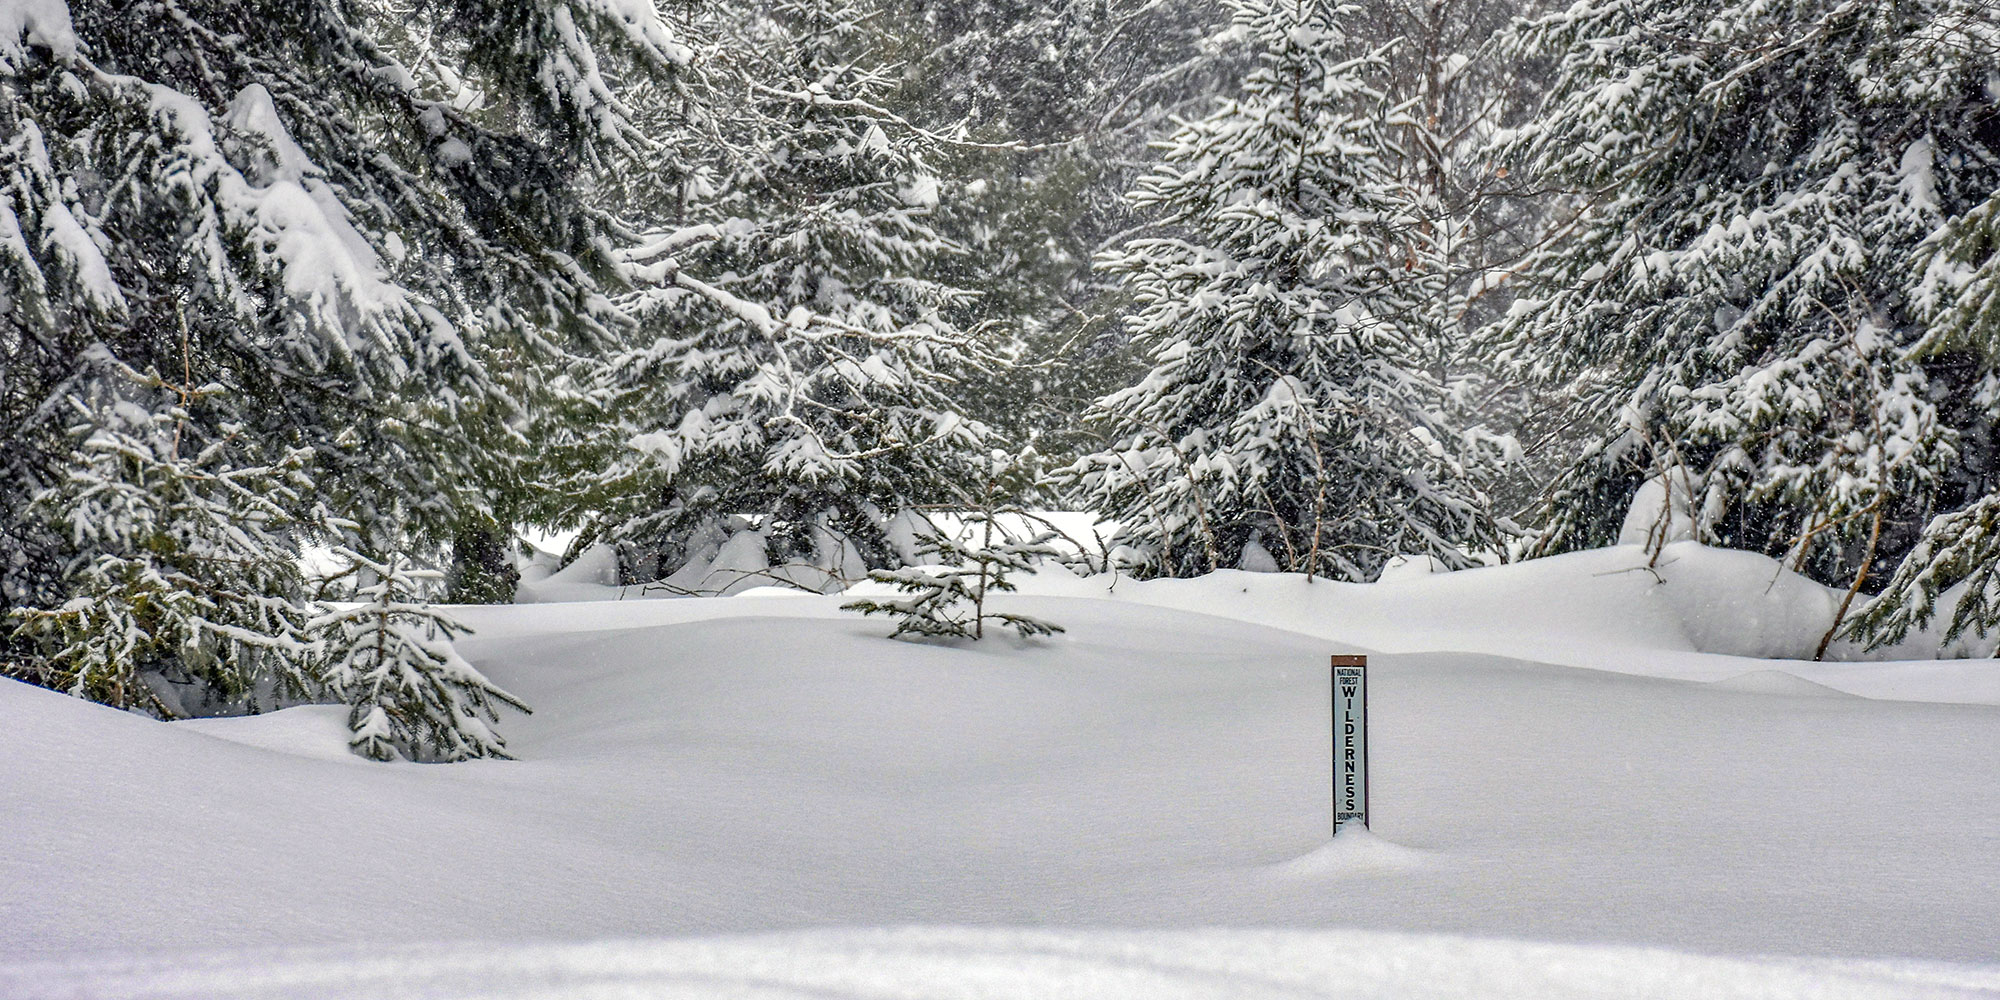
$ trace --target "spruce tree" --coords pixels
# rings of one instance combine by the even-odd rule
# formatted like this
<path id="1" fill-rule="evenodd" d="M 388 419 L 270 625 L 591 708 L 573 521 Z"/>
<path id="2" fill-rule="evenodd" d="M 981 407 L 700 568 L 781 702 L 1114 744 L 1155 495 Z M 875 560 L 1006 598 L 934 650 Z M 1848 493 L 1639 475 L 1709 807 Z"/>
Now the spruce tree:
<path id="1" fill-rule="evenodd" d="M 328 605 L 308 626 L 332 653 L 324 682 L 336 697 L 349 706 L 350 748 L 358 755 L 383 762 L 401 756 L 414 761 L 452 761 L 490 757 L 506 758 L 505 742 L 491 726 L 497 721 L 496 702 L 526 713 L 527 705 L 490 682 L 455 650 L 453 639 L 470 630 L 426 599 L 425 589 L 443 579 L 443 572 L 413 569 L 407 557 L 396 553 L 378 560 L 344 548 L 336 554 L 369 580 L 355 591 L 356 604 Z"/>
<path id="2" fill-rule="evenodd" d="M 1544 551 L 1613 541 L 1626 498 L 1648 477 L 1691 483 L 1698 539 L 1768 552 L 1854 595 L 1913 546 L 1932 510 L 1960 508 L 1994 487 L 1992 468 L 1964 475 L 1991 423 L 1957 403 L 1989 374 L 1953 379 L 1930 345 L 1945 319 L 1941 282 L 1925 279 L 1928 249 L 2000 189 L 2000 151 L 1992 132 L 1992 7 L 1949 0 L 1895 3 L 1622 0 L 1578 5 L 1520 28 L 1517 51 L 1557 61 L 1556 81 L 1542 114 L 1501 141 L 1498 153 L 1542 182 L 1586 195 L 1564 238 L 1526 267 L 1526 291 L 1497 331 L 1523 373 L 1573 393 L 1567 418 L 1599 434 L 1553 489 Z"/>
<path id="3" fill-rule="evenodd" d="M 1969 96 L 1981 145 L 1933 153 L 1948 168 L 1983 158 L 1990 192 L 1940 227 L 1915 249 L 1921 267 L 1911 304 L 1925 331 L 1912 352 L 1955 376 L 1942 378 L 1957 398 L 1945 407 L 1945 421 L 1958 431 L 1958 462 L 1947 472 L 1935 514 L 1880 592 L 1859 613 L 1850 634 L 1874 646 L 1903 640 L 1911 629 L 1931 626 L 1942 612 L 1942 645 L 1947 650 L 2000 652 L 1992 637 L 2000 631 L 2000 453 L 1995 414 L 2000 412 L 2000 184 L 1992 181 L 2000 149 L 2000 85 L 1989 74 L 1978 92 L 1977 56 L 1984 52 L 1987 72 L 2000 57 L 2000 10 L 1974 0 L 1954 0 L 1932 6 L 1929 17 L 1892 42 L 1884 58 L 1893 59 L 1904 74 L 1875 84 L 1909 98 L 1962 106 Z M 1961 199 L 1978 199 L 1978 188 L 1968 184 Z"/>
<path id="4" fill-rule="evenodd" d="M 1178 131 L 1164 147 L 1162 168 L 1140 181 L 1133 203 L 1154 213 L 1164 235 L 1131 241 L 1101 264 L 1124 280 L 1138 307 L 1127 323 L 1154 365 L 1138 384 L 1099 400 L 1096 410 L 1113 432 L 1113 444 L 1068 471 L 1085 501 L 1121 526 L 1120 542 L 1138 549 L 1145 573 L 1186 575 L 1239 566 L 1370 580 L 1398 553 L 1425 555 L 1459 568 L 1494 541 L 1490 518 L 1456 457 L 1458 438 L 1441 420 L 1442 387 L 1429 371 L 1418 301 L 1404 283 L 1403 229 L 1415 224 L 1395 192 L 1390 112 L 1370 79 L 1381 63 L 1342 31 L 1342 9 L 1324 2 L 1242 0 L 1231 4 L 1237 24 L 1261 48 L 1260 64 L 1225 108 Z"/>
<path id="5" fill-rule="evenodd" d="M 169 718 L 269 707 L 273 699 L 317 693 L 317 676 L 302 607 L 290 597 L 301 589 L 294 547 L 286 541 L 311 503 L 302 494 L 310 485 L 301 472 L 309 454 L 298 449 L 261 464 L 255 443 L 227 424 L 218 439 L 201 442 L 191 432 L 194 414 L 214 389 L 189 391 L 187 407 L 151 414 L 104 382 L 90 401 L 70 400 L 81 462 L 36 497 L 30 513 L 58 531 L 73 553 L 56 581 L 67 597 L 53 607 L 17 609 L 12 617 L 18 635 L 44 654 L 20 663 L 16 671 L 28 679 L 94 701 Z M 143 394 L 155 380 L 123 370 L 131 394 Z"/>
<path id="6" fill-rule="evenodd" d="M 1940 651 L 1975 650 L 1982 648 L 1989 654 L 2000 652 L 2000 645 L 1991 641 L 2000 628 L 2000 496 L 1986 496 L 1965 508 L 1936 517 L 1878 596 L 1863 607 L 1855 619 L 1849 633 L 1875 647 L 1905 640 L 1913 630 L 1928 627 L 1943 613 L 1939 638 Z"/>
<path id="7" fill-rule="evenodd" d="M 1041 525 L 1035 515 L 1012 504 L 1008 498 L 1029 493 L 1032 484 L 1023 481 L 1032 467 L 999 450 L 986 459 L 981 490 L 943 513 L 944 522 L 927 516 L 917 538 L 919 564 L 870 571 L 869 580 L 897 588 L 899 597 L 866 598 L 842 605 L 843 610 L 896 616 L 898 625 L 889 637 L 962 638 L 980 640 L 988 621 L 1014 629 L 1019 637 L 1048 636 L 1066 631 L 1063 627 L 1032 616 L 988 610 L 989 595 L 1015 590 L 1010 573 L 1032 572 L 1038 562 L 1061 557 L 1052 543 L 1059 535 Z"/>
<path id="8" fill-rule="evenodd" d="M 717 26 L 737 40 L 699 82 L 697 95 L 736 140 L 708 147 L 716 160 L 711 189 L 658 222 L 656 240 L 634 256 L 633 309 L 642 319 L 634 347 L 614 355 L 598 380 L 616 449 L 574 492 L 593 518 L 584 540 L 614 542 L 627 579 L 648 582 L 706 562 L 737 532 L 754 532 L 758 559 L 781 580 L 822 589 L 903 560 L 887 531 L 901 510 L 944 501 L 981 450 L 987 430 L 961 413 L 951 394 L 958 378 L 981 369 L 985 352 L 959 321 L 969 297 L 933 276 L 938 259 L 958 252 L 928 221 L 941 193 L 922 138 L 878 103 L 893 82 L 888 70 L 871 62 L 880 44 L 865 8 L 837 0 L 801 0 Z"/>
<path id="9" fill-rule="evenodd" d="M 370 1 L 47 0 L 0 14 L 0 418 L 0 607 L 39 622 L 82 596 L 76 568 L 119 554 L 120 539 L 65 530 L 58 505 L 35 500 L 71 488 L 80 469 L 146 491 L 176 462 L 198 461 L 210 484 L 280 466 L 311 483 L 295 487 L 362 537 L 434 552 L 467 525 L 492 529 L 519 488 L 520 413 L 542 390 L 544 364 L 570 349 L 608 340 L 619 320 L 604 298 L 619 232 L 577 196 L 580 179 L 651 151 L 616 92 L 621 77 L 668 72 L 690 55 L 640 0 L 547 0 L 401 5 Z M 69 434 L 80 407 L 100 428 L 174 425 L 180 446 L 145 462 L 103 460 L 99 433 Z M 236 585 L 204 552 L 152 550 L 155 564 L 178 566 L 172 588 L 197 594 Z M 4 658 L 37 675 L 66 648 L 52 633 L 30 629 L 5 643 Z M 182 644 L 117 669 L 200 675 L 212 651 Z M 283 573 L 264 575 L 258 597 L 306 608 L 300 582 Z M 323 527 L 272 524 L 268 545 L 293 553 Z M 203 487 L 241 523 L 260 515 L 248 492 Z M 229 667 L 236 676 L 267 673 L 247 660 Z M 169 530 L 157 545 L 197 544 Z"/>
<path id="10" fill-rule="evenodd" d="M 985 623 L 1012 628 L 1023 638 L 1063 633 L 1063 627 L 1032 616 L 988 610 L 989 595 L 1015 590 L 1008 574 L 1031 570 L 1037 560 L 1055 556 L 1057 551 L 1047 543 L 1055 536 L 1043 533 L 1026 539 L 1014 538 L 982 512 L 967 514 L 964 527 L 975 537 L 964 541 L 933 525 L 919 535 L 918 553 L 929 562 L 887 570 L 870 570 L 868 580 L 896 588 L 900 593 L 894 597 L 859 599 L 841 607 L 867 615 L 893 615 L 898 622 L 890 638 L 903 637 L 983 639 Z"/>

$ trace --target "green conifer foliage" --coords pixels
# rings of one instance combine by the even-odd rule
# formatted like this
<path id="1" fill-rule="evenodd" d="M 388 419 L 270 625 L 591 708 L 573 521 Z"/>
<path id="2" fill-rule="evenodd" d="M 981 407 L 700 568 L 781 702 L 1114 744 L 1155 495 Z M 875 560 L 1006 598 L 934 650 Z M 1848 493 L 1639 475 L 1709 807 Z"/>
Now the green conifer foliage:
<path id="1" fill-rule="evenodd" d="M 1405 276 L 1404 231 L 1419 224 L 1394 179 L 1393 115 L 1369 80 L 1380 60 L 1343 33 L 1341 10 L 1329 2 L 1233 2 L 1237 24 L 1261 46 L 1261 64 L 1220 112 L 1182 127 L 1164 146 L 1162 168 L 1142 179 L 1131 198 L 1158 216 L 1159 236 L 1133 240 L 1101 264 L 1124 279 L 1136 306 L 1128 327 L 1153 364 L 1138 384 L 1101 399 L 1096 408 L 1114 441 L 1066 473 L 1084 498 L 1122 527 L 1118 541 L 1133 548 L 1144 573 L 1187 575 L 1240 566 L 1371 580 L 1398 553 L 1426 555 L 1457 568 L 1494 542 L 1491 519 L 1460 458 L 1459 436 L 1444 425 L 1442 384 L 1431 375 L 1421 296 Z"/>
<path id="2" fill-rule="evenodd" d="M 399 756 L 418 761 L 452 761 L 489 757 L 506 758 L 505 742 L 491 726 L 497 719 L 496 703 L 527 713 L 527 705 L 490 682 L 455 650 L 453 639 L 470 630 L 426 599 L 425 590 L 443 578 L 442 572 L 415 569 L 401 554 L 377 560 L 344 548 L 338 554 L 369 581 L 358 587 L 353 604 L 329 605 L 310 624 L 311 631 L 332 651 L 325 682 L 350 708 L 350 748 L 358 755 L 385 762 Z"/>
<path id="3" fill-rule="evenodd" d="M 1979 394 L 1992 369 L 1959 384 L 1943 380 L 1932 343 L 1971 326 L 1984 285 L 1963 263 L 1977 257 L 1978 220 L 2000 184 L 1990 73 L 1995 12 L 1989 4 L 1934 0 L 1904 3 L 1609 0 L 1577 5 L 1519 28 L 1517 52 L 1556 61 L 1556 82 L 1540 115 L 1500 140 L 1500 154 L 1544 183 L 1585 196 L 1564 237 L 1525 267 L 1521 297 L 1497 328 L 1519 372 L 1574 393 L 1566 419 L 1600 433 L 1553 488 L 1544 551 L 1612 542 L 1636 484 L 1657 477 L 1692 484 L 1695 535 L 1704 541 L 1766 551 L 1854 595 L 1913 548 L 1935 510 L 1963 507 L 2000 483 L 1975 463 L 1991 423 L 1950 401 Z"/>
<path id="4" fill-rule="evenodd" d="M 954 396 L 959 379 L 979 375 L 990 355 L 960 322 L 970 296 L 934 276 L 937 262 L 960 251 L 930 226 L 941 191 L 923 139 L 878 103 L 893 82 L 887 69 L 870 63 L 879 46 L 865 7 L 835 0 L 800 0 L 753 11 L 720 28 L 743 38 L 700 82 L 696 97 L 724 118 L 731 141 L 707 145 L 715 183 L 633 255 L 630 273 L 640 287 L 625 302 L 641 320 L 630 348 L 615 353 L 593 383 L 614 449 L 599 465 L 583 467 L 573 491 L 590 522 L 584 540 L 615 543 L 627 579 L 650 582 L 710 560 L 739 531 L 755 533 L 762 567 L 801 587 L 828 588 L 903 559 L 886 532 L 901 510 L 944 501 L 981 453 L 988 429 L 964 415 Z"/>
<path id="5" fill-rule="evenodd" d="M 235 577 L 199 546 L 183 512 L 208 504 L 217 523 L 262 525 L 246 558 L 268 568 L 335 532 L 433 552 L 464 526 L 503 522 L 521 487 L 519 416 L 545 392 L 548 367 L 573 348 L 606 341 L 619 319 L 606 297 L 619 230 L 580 197 L 587 175 L 652 154 L 616 89 L 620 79 L 671 72 L 690 57 L 644 0 L 455 0 L 401 4 L 372 0 L 25 0 L 0 7 L 0 439 L 0 606 L 38 624 L 6 642 L 0 656 L 75 690 L 70 663 L 84 601 L 144 624 L 156 606 L 186 618 L 207 594 L 307 611 L 296 573 Z M 209 677 L 215 689 L 193 700 L 234 698 L 224 676 L 262 683 L 309 673 L 301 647 L 228 631 L 228 642 L 190 641 L 198 630 L 103 647 L 115 676 Z M 332 516 L 279 522 L 243 479 L 276 471 Z M 103 484 L 101 496 L 129 496 L 118 523 L 79 525 L 64 505 L 83 474 Z M 172 425 L 177 447 L 105 442 Z M 163 596 L 140 607 L 134 586 Z M 80 411 L 96 430 L 70 433 Z M 141 538 L 181 537 L 163 549 Z"/>

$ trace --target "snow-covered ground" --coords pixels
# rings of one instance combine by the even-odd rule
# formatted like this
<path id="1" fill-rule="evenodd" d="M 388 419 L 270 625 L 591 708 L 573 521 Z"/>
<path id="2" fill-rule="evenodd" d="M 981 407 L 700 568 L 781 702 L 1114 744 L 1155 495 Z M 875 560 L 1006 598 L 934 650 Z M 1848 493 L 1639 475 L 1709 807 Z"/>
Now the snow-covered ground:
<path id="1" fill-rule="evenodd" d="M 1246 573 L 1156 583 L 1043 574 L 1008 603 L 1070 629 L 1052 641 L 945 646 L 885 641 L 888 622 L 839 613 L 840 598 L 770 595 L 466 608 L 468 656 L 537 711 L 502 723 L 518 762 L 371 765 L 346 754 L 339 708 L 301 708 L 255 718 L 160 724 L 12 682 L 0 684 L 0 997 L 1139 997 L 2000 996 L 2000 668 L 1990 661 L 1800 663 L 1819 637 L 1833 596 L 1755 557 L 1678 544 L 1652 569 L 1635 547 L 1360 587 Z M 1370 650 L 1374 831 L 1328 843 L 1328 653 Z"/>

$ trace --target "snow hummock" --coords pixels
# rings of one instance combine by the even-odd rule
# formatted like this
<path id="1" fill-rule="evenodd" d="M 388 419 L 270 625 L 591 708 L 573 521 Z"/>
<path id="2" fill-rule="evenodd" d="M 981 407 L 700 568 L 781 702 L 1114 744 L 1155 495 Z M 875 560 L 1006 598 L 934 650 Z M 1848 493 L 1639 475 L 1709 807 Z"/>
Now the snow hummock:
<path id="1" fill-rule="evenodd" d="M 1891 656 L 1929 656 L 1936 643 L 1924 636 L 1877 654 L 1837 641 L 1826 664 L 1807 662 L 1832 621 L 1842 595 L 1757 554 L 1677 541 L 1655 556 L 1641 546 L 1620 546 L 1453 573 L 1424 573 L 1398 567 L 1380 584 L 1356 585 L 1283 574 L 1224 571 L 1196 580 L 1136 580 L 1101 576 L 1081 578 L 1051 568 L 1019 583 L 1023 592 L 1053 596 L 1106 597 L 1256 622 L 1383 652 L 1456 651 L 1486 653 L 1552 664 L 1706 682 L 1737 676 L 1777 659 L 1816 682 L 1866 697 L 2000 703 L 2000 673 L 1981 661 L 1888 660 Z"/>
<path id="2" fill-rule="evenodd" d="M 1338 879 L 1388 870 L 1423 867 L 1426 852 L 1391 843 L 1376 836 L 1365 828 L 1350 826 L 1323 844 L 1300 856 L 1268 866 L 1267 870 L 1273 877 L 1293 879 Z"/>
<path id="3" fill-rule="evenodd" d="M 1618 539 L 1620 545 L 1658 546 L 1667 543 L 1691 540 L 1694 536 L 1692 483 L 1684 476 L 1655 477 L 1642 483 L 1635 492 L 1622 525 Z"/>
<path id="4" fill-rule="evenodd" d="M 1991 662 L 1814 662 L 1744 655 L 1810 651 L 1821 592 L 1758 558 L 1680 542 L 1653 558 L 1633 546 L 1362 587 L 1245 571 L 1155 582 L 1043 570 L 999 606 L 1064 624 L 1061 637 L 942 645 L 886 641 L 884 623 L 839 612 L 840 596 L 639 599 L 453 609 L 476 631 L 459 650 L 536 712 L 501 722 L 516 761 L 372 765 L 346 755 L 340 708 L 310 707 L 253 718 L 162 724 L 14 682 L 1 682 L 0 995 L 204 997 L 661 997 L 1974 996 L 2000 994 L 2000 850 L 2000 686 Z M 1372 828 L 1329 838 L 1328 653 L 1370 651 Z M 620 589 L 575 579 L 569 592 L 615 597 Z"/>

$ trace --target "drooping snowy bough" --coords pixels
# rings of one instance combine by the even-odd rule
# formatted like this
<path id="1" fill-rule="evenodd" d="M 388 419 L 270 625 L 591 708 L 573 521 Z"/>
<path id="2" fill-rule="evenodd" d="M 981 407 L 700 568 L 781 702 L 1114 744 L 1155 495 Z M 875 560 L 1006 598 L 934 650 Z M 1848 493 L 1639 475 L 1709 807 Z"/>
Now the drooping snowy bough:
<path id="1" fill-rule="evenodd" d="M 174 678 L 189 712 L 221 707 L 283 678 L 316 677 L 312 648 L 291 636 L 308 597 L 290 564 L 306 541 L 339 537 L 436 551 L 456 535 L 504 524 L 527 448 L 512 420 L 545 389 L 544 365 L 572 344 L 608 338 L 609 225 L 575 196 L 581 172 L 647 151 L 606 74 L 667 72 L 689 55 L 641 0 L 479 0 L 406 9 L 372 1 L 287 0 L 214 5 L 161 0 L 15 0 L 0 5 L 0 358 L 0 611 L 27 627 L 0 641 L 8 672 L 168 715 L 177 707 L 132 697 L 132 675 Z M 80 668 L 77 633 L 95 615 L 149 641 L 106 639 Z M 249 485 L 259 477 L 288 485 L 311 505 Z M 85 524 L 76 504 L 89 500 L 104 517 Z M 83 676 L 123 677 L 113 693 Z M 172 598 L 142 601 L 136 587 Z"/>

